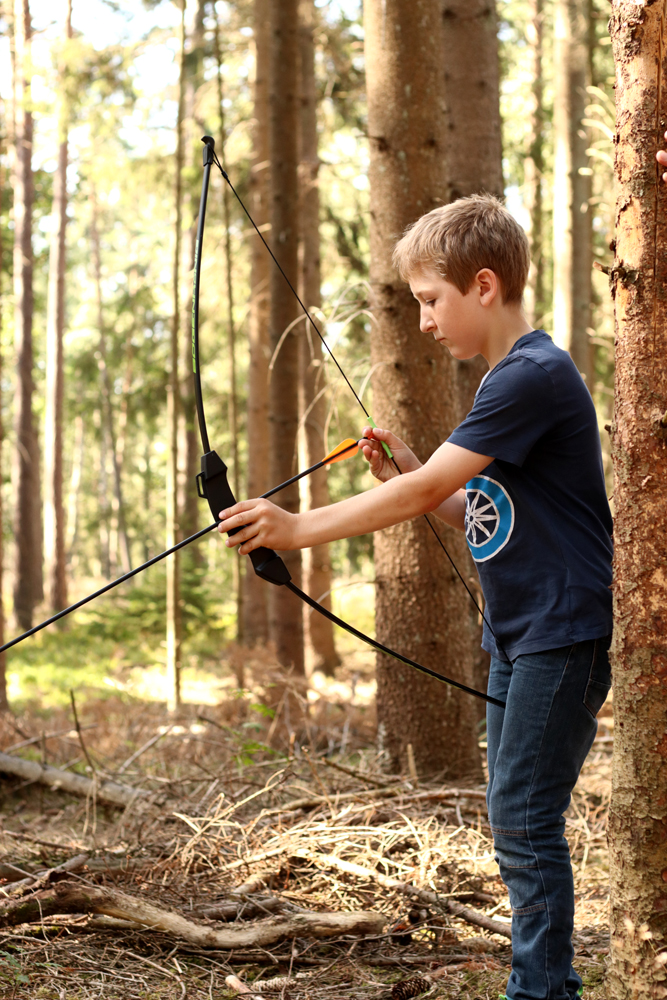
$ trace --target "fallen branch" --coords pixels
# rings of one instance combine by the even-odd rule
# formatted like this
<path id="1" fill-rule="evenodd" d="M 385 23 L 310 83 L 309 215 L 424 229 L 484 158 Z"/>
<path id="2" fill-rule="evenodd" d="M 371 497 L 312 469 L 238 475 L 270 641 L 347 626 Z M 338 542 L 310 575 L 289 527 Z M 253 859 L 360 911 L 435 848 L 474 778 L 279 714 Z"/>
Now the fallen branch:
<path id="1" fill-rule="evenodd" d="M 194 945 L 229 950 L 247 947 L 265 947 L 292 937 L 312 937 L 320 939 L 349 934 L 362 936 L 380 934 L 385 924 L 384 915 L 368 911 L 361 911 L 350 913 L 321 913 L 301 912 L 219 930 L 194 923 L 177 913 L 160 908 L 147 901 L 108 888 L 90 887 L 76 883 L 62 882 L 55 886 L 54 891 L 45 891 L 0 908 L 0 926 L 14 926 L 56 914 L 71 913 L 95 913 L 129 921 L 179 937 Z"/>
<path id="2" fill-rule="evenodd" d="M 56 790 L 60 790 L 83 797 L 94 797 L 100 802 L 125 807 L 137 798 L 149 794 L 145 791 L 109 781 L 92 780 L 86 777 L 51 766 L 0 753 L 0 772 L 14 775 L 28 781 L 41 783 Z"/>
<path id="3" fill-rule="evenodd" d="M 327 805 L 356 800 L 366 801 L 400 797 L 405 802 L 434 801 L 447 802 L 454 799 L 450 804 L 455 805 L 457 800 L 466 798 L 485 799 L 485 792 L 480 790 L 462 789 L 452 789 L 432 790 L 420 792 L 412 792 L 402 787 L 398 787 L 356 791 L 338 794 L 334 793 L 328 798 L 320 795 L 315 795 L 289 801 L 283 805 L 262 811 L 261 818 L 267 818 L 276 815 L 303 809 L 314 808 L 323 804 Z"/>
<path id="4" fill-rule="evenodd" d="M 448 897 L 432 891 L 420 889 L 410 884 L 354 863 L 348 862 L 332 855 L 326 855 L 304 849 L 294 851 L 295 856 L 305 858 L 323 866 L 334 868 L 357 877 L 370 879 L 387 888 L 394 889 L 409 897 L 417 898 L 422 902 L 441 906 L 452 914 L 467 922 L 511 939 L 511 930 L 509 926 L 493 919 Z"/>
<path id="5" fill-rule="evenodd" d="M 29 889 L 37 890 L 49 884 L 56 876 L 81 870 L 89 862 L 89 856 L 85 854 L 80 854 L 51 869 L 43 870 L 13 883 L 8 890 L 0 889 L 3 896 L 15 898 L 21 895 Z"/>

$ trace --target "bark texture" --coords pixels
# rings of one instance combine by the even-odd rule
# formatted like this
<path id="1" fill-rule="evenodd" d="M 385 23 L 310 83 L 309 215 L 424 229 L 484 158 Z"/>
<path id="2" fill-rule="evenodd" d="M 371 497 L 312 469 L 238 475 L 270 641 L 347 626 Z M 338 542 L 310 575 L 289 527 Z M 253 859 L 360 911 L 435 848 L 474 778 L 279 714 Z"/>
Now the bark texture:
<path id="1" fill-rule="evenodd" d="M 185 93 L 185 2 L 181 8 L 179 93 L 177 117 L 177 136 L 175 162 L 174 199 L 175 205 L 174 248 L 172 276 L 172 296 L 173 308 L 170 353 L 170 372 L 167 401 L 167 421 L 168 445 L 166 487 L 166 547 L 171 548 L 179 540 L 178 463 L 178 438 L 180 401 L 179 360 L 180 283 L 182 212 L 182 183 L 184 152 L 183 124 Z M 181 655 L 180 553 L 176 552 L 166 558 L 166 627 L 168 694 L 168 710 L 173 713 L 179 709 L 181 698 L 180 682 Z"/>
<path id="2" fill-rule="evenodd" d="M 531 121 L 527 152 L 524 162 L 524 202 L 530 217 L 529 235 L 531 256 L 531 266 L 525 294 L 525 309 L 528 320 L 537 328 L 542 324 L 545 310 L 543 236 L 543 197 L 542 188 L 544 168 L 544 82 L 543 76 L 544 0 L 530 0 L 530 20 L 527 27 L 527 37 L 531 52 L 532 71 L 531 92 Z"/>
<path id="3" fill-rule="evenodd" d="M 8 708 L 6 674 L 6 651 L 0 654 L 0 712 L 5 712 Z M 0 596 L 3 592 L 4 547 L 3 536 L 3 508 L 2 497 L 0 492 Z M 4 251 L 2 232 L 0 229 L 0 331 L 3 323 L 4 286 L 2 262 Z M 5 150 L 2 138 L 0 138 L 0 201 L 3 197 L 7 178 L 3 159 Z M 0 599 L 0 645 L 4 645 L 5 637 L 5 618 L 3 601 Z M 2 448 L 4 441 L 4 429 L 3 422 L 0 416 L 0 468 L 2 459 Z M 0 113 L 0 137 L 5 135 L 6 124 Z M 0 386 L 2 383 L 3 358 L 0 350 Z M 2 395 L 0 391 L 0 415 L 2 411 Z"/>
<path id="4" fill-rule="evenodd" d="M 318 179 L 319 167 L 317 121 L 317 100 L 313 36 L 315 9 L 313 0 L 300 0 L 299 9 L 300 24 L 299 29 L 301 81 L 300 120 L 300 160 L 299 169 L 301 236 L 299 251 L 300 261 L 300 294 L 310 311 L 321 307 L 320 242 L 319 224 L 320 206 Z M 325 392 L 326 382 L 321 341 L 304 318 L 300 336 L 301 404 L 306 467 L 316 464 L 328 451 L 325 434 L 328 400 Z M 308 668 L 332 675 L 340 660 L 335 650 L 333 624 L 304 605 L 304 627 Z M 331 611 L 331 570 L 329 546 L 324 543 L 303 552 L 305 592 Z M 304 479 L 307 509 L 318 508 L 329 504 L 328 470 L 322 469 Z"/>
<path id="5" fill-rule="evenodd" d="M 177 913 L 157 906 L 147 900 L 131 896 L 113 889 L 85 886 L 71 882 L 61 882 L 52 890 L 0 908 L 0 926 L 13 926 L 58 913 L 96 913 L 134 922 L 175 936 L 202 947 L 218 948 L 228 950 L 246 947 L 263 947 L 296 936 L 324 939 L 345 934 L 364 935 L 381 933 L 387 921 L 383 915 L 372 911 L 360 911 L 348 913 L 319 913 L 307 912 L 269 918 L 265 920 L 226 928 L 221 930 L 205 925 L 197 924 Z"/>
<path id="6" fill-rule="evenodd" d="M 51 613 L 56 613 L 67 606 L 67 592 L 65 546 L 65 519 L 63 501 L 63 404 L 64 394 L 63 339 L 65 320 L 65 292 L 69 108 L 65 86 L 66 63 L 63 59 L 59 69 L 60 97 L 58 162 L 54 182 L 53 224 L 49 260 L 46 342 L 46 390 L 44 432 L 44 550 L 47 599 Z M 72 37 L 72 1 L 68 1 L 64 36 L 65 56 L 67 43 Z"/>
<path id="7" fill-rule="evenodd" d="M 447 202 L 482 191 L 504 198 L 500 110 L 500 83 L 496 9 L 494 0 L 474 0 L 472 5 L 465 0 L 443 0 L 442 34 L 446 112 L 446 144 Z M 488 365 L 482 356 L 465 361 L 453 360 L 458 400 L 457 422 L 463 419 L 472 408 L 475 394 Z M 481 647 L 481 618 L 472 603 L 468 601 L 470 635 L 473 651 L 473 675 L 475 688 L 486 690 L 490 658 Z M 470 586 L 482 600 L 476 569 L 467 547 L 464 552 L 460 566 Z M 475 702 L 476 716 L 481 720 L 485 714 L 484 702 Z"/>
<path id="8" fill-rule="evenodd" d="M 248 455 L 247 495 L 256 498 L 269 489 L 269 433 L 268 404 L 270 345 L 269 340 L 269 291 L 270 257 L 254 230 L 251 236 L 251 259 L 247 423 Z M 254 95 L 253 153 L 250 180 L 251 214 L 269 242 L 270 206 L 269 134 L 269 98 L 270 20 L 271 0 L 254 0 L 255 79 Z M 244 575 L 244 641 L 250 645 L 268 640 L 268 586 L 251 571 Z"/>
<path id="9" fill-rule="evenodd" d="M 616 65 L 617 130 L 616 169 L 618 184 L 616 258 L 612 275 L 616 313 L 616 409 L 612 428 L 615 518 L 615 623 L 613 658 L 615 734 L 612 798 L 609 821 L 611 896 L 611 996 L 616 1000 L 667 997 L 667 967 L 663 960 L 667 944 L 667 738 L 665 734 L 665 705 L 667 701 L 667 508 L 664 495 L 667 470 L 667 189 L 660 179 L 654 151 L 662 147 L 667 113 L 666 4 L 618 0 L 613 4 L 611 29 Z"/>
<path id="10" fill-rule="evenodd" d="M 298 283 L 298 117 L 299 86 L 298 0 L 272 0 L 271 11 L 270 110 L 271 210 L 271 242 L 274 253 L 294 286 Z M 270 478 L 274 485 L 294 475 L 298 427 L 299 337 L 302 327 L 297 322 L 300 310 L 295 297 L 277 268 L 273 266 L 270 272 L 270 330 L 273 367 L 270 376 Z M 269 634 L 282 665 L 300 675 L 304 674 L 302 608 L 285 587 L 270 587 L 269 592 Z M 298 483 L 277 494 L 276 503 L 290 512 L 299 512 Z M 295 551 L 284 554 L 284 560 L 296 585 L 301 586 L 301 553 Z"/>
<path id="11" fill-rule="evenodd" d="M 589 163 L 586 151 L 589 144 L 588 134 L 582 123 L 588 98 L 586 87 L 590 84 L 589 37 L 590 6 L 588 0 L 556 0 L 554 7 L 554 66 L 555 72 L 553 125 L 554 137 L 553 232 L 553 335 L 556 343 L 569 351 L 580 372 L 585 376 L 589 389 L 593 390 L 594 364 L 593 344 L 588 332 L 591 324 L 591 278 L 592 256 L 591 215 L 589 208 L 591 177 L 580 172 Z"/>
<path id="12" fill-rule="evenodd" d="M 199 526 L 198 514 L 199 502 L 195 485 L 195 478 L 199 471 L 201 449 L 198 437 L 192 368 L 191 329 L 192 317 L 191 295 L 200 194 L 202 134 L 199 118 L 198 96 L 203 79 L 205 1 L 197 0 L 191 29 L 184 53 L 181 76 L 184 88 L 183 118 L 181 126 L 183 167 L 182 218 L 187 229 L 182 238 L 181 280 L 182 284 L 180 300 L 181 326 L 179 339 L 180 367 L 180 398 L 178 406 L 179 436 L 179 529 L 183 538 L 195 533 Z M 201 546 L 192 546 L 182 553 L 181 565 L 201 565 L 203 557 Z"/>
<path id="13" fill-rule="evenodd" d="M 371 148 L 371 285 L 374 316 L 371 337 L 375 418 L 380 426 L 390 427 L 408 442 L 422 460 L 427 459 L 459 419 L 453 360 L 419 329 L 419 311 L 407 285 L 400 280 L 391 263 L 392 246 L 407 225 L 445 199 L 445 131 L 440 9 L 428 0 L 367 0 L 364 7 L 369 129 Z M 422 518 L 379 533 L 375 540 L 376 596 L 376 633 L 381 641 L 469 684 L 472 680 L 472 659 L 467 598 Z M 377 656 L 379 738 L 393 768 L 405 766 L 410 743 L 419 774 L 441 771 L 451 778 L 480 773 L 472 700 L 383 656 Z M 446 530 L 446 542 L 457 563 L 463 564 L 465 540 Z"/>
<path id="14" fill-rule="evenodd" d="M 39 448 L 32 407 L 33 384 L 33 278 L 32 215 L 34 196 L 32 165 L 33 123 L 30 92 L 32 26 L 28 0 L 14 0 L 14 57 L 13 74 L 15 119 L 14 194 L 14 296 L 15 305 L 14 334 L 16 358 L 16 379 L 14 421 L 15 447 L 13 467 L 13 493 L 15 498 L 14 535 L 16 546 L 14 596 L 14 612 L 18 626 L 23 630 L 31 629 L 35 604 L 42 599 L 42 549 L 39 456 Z"/>

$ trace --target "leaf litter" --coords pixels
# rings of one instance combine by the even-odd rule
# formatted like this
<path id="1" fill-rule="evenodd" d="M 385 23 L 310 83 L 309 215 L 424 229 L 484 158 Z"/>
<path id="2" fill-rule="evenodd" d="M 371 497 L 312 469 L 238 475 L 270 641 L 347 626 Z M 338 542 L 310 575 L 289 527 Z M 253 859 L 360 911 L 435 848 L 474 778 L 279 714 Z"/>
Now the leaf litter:
<path id="1" fill-rule="evenodd" d="M 0 912 L 32 905 L 31 919 L 0 927 L 0 996 L 20 1000 L 59 1000 L 264 997 L 305 1000 L 429 997 L 495 1000 L 506 984 L 510 958 L 510 906 L 495 863 L 482 786 L 387 774 L 373 743 L 373 709 L 340 695 L 311 704 L 297 739 L 285 724 L 284 706 L 289 700 L 305 709 L 304 693 L 261 654 L 253 650 L 249 685 L 210 707 L 184 706 L 177 719 L 165 719 L 164 706 L 114 696 L 79 702 L 80 733 L 64 708 L 45 716 L 35 708 L 0 720 L 0 751 L 77 771 L 93 779 L 86 800 L 33 783 L 5 777 L 0 808 Z M 577 903 L 575 926 L 576 965 L 584 979 L 586 1000 L 602 1000 L 609 944 L 606 824 L 610 793 L 613 723 L 608 705 L 565 820 L 573 860 Z M 291 931 L 275 942 L 229 948 L 203 947 L 155 921 L 150 925 L 99 911 L 45 914 L 54 895 L 101 892 L 108 898 L 133 901 L 185 919 L 194 928 L 254 930 L 282 920 Z M 366 912 L 377 924 L 376 932 L 313 936 L 303 922 Z M 97 802 L 93 791 L 98 780 L 113 780 L 149 793 L 120 810 Z"/>

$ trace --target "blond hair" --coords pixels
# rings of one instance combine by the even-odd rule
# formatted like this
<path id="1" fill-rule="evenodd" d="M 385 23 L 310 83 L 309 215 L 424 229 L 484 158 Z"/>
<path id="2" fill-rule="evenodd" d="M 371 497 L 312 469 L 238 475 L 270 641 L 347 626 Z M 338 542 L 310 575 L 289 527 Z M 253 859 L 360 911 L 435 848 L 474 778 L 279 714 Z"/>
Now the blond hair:
<path id="1" fill-rule="evenodd" d="M 432 210 L 410 226 L 396 245 L 393 252 L 393 261 L 402 279 L 408 281 L 415 272 L 428 267 L 432 268 L 457 287 L 462 294 L 467 294 L 478 271 L 487 267 L 496 273 L 502 288 L 503 302 L 520 302 L 526 284 L 530 262 L 528 240 L 524 230 L 497 198 L 486 194 L 476 194 Z"/>

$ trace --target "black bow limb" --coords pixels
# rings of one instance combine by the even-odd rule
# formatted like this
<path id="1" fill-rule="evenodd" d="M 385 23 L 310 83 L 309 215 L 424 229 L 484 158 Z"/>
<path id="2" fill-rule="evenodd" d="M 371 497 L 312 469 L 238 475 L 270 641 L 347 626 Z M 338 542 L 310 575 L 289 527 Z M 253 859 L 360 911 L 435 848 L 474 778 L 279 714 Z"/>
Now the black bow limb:
<path id="1" fill-rule="evenodd" d="M 199 300 L 202 246 L 211 166 L 215 162 L 229 184 L 229 179 L 215 155 L 215 140 L 210 136 L 204 136 L 202 187 L 197 232 L 194 269 L 192 321 L 192 352 L 196 407 L 204 455 L 201 459 L 201 471 L 197 477 L 198 494 L 208 501 L 212 516 L 218 521 L 221 510 L 232 506 L 237 502 L 227 480 L 227 467 L 215 451 L 211 450 L 207 431 L 202 394 L 199 341 Z M 294 584 L 282 559 L 271 549 L 260 547 L 249 554 L 255 573 L 266 581 L 278 586 L 284 585 L 302 601 L 340 627 L 378 650 L 427 675 L 499 707 L 505 707 L 505 703 L 433 670 L 395 651 L 358 630 L 323 607 Z M 264 244 L 320 336 L 318 329 L 266 241 L 262 238 Z M 368 417 L 367 411 L 336 360 L 338 368 Z M 232 187 L 234 193 L 253 224 L 249 213 Z M 242 528 L 236 528 L 229 532 L 231 536 Z"/>

